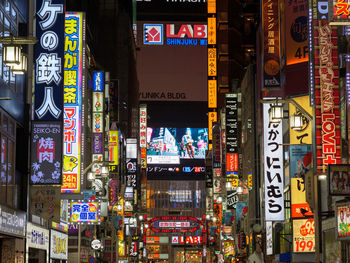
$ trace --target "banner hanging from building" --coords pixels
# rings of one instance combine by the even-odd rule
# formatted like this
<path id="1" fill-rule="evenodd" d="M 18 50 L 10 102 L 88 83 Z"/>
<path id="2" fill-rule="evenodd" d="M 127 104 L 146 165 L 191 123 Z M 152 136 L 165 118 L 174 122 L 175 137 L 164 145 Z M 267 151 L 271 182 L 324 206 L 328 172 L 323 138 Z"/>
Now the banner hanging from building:
<path id="1" fill-rule="evenodd" d="M 262 14 L 263 42 L 263 89 L 280 89 L 280 33 L 279 10 L 279 5 L 277 0 L 262 0 Z"/>
<path id="2" fill-rule="evenodd" d="M 289 149 L 290 155 L 290 177 L 293 178 L 301 178 L 305 181 L 305 175 L 310 169 L 311 171 L 312 161 L 312 145 L 290 145 Z"/>
<path id="3" fill-rule="evenodd" d="M 350 204 L 348 203 L 341 203 L 343 204 L 338 204 L 336 207 L 336 218 L 337 226 L 336 231 L 337 235 L 337 239 L 342 240 L 349 240 L 350 238 Z"/>
<path id="4" fill-rule="evenodd" d="M 348 164 L 340 164 L 336 165 L 329 165 L 328 168 L 328 173 L 329 193 L 330 195 L 349 196 L 350 194 L 350 165 Z"/>
<path id="5" fill-rule="evenodd" d="M 272 105 L 265 103 L 263 106 L 263 116 L 264 124 L 263 129 L 264 149 L 263 147 L 264 157 L 264 165 L 265 197 L 265 221 L 284 221 L 284 186 L 283 145 L 282 147 L 283 141 L 282 122 L 278 123 L 269 123 L 269 112 Z"/>
<path id="6" fill-rule="evenodd" d="M 65 26 L 64 77 L 64 148 L 63 153 L 64 157 L 63 164 L 63 184 L 61 189 L 63 193 L 80 193 L 81 161 L 81 154 L 82 140 L 81 136 L 82 130 L 82 93 L 84 88 L 83 83 L 83 69 L 84 71 L 83 55 L 85 55 L 85 32 L 83 32 L 84 17 L 84 13 L 78 13 L 68 12 L 65 17 Z"/>
<path id="7" fill-rule="evenodd" d="M 32 121 L 31 148 L 31 171 L 30 184 L 51 184 L 60 185 L 62 182 L 62 121 Z"/>

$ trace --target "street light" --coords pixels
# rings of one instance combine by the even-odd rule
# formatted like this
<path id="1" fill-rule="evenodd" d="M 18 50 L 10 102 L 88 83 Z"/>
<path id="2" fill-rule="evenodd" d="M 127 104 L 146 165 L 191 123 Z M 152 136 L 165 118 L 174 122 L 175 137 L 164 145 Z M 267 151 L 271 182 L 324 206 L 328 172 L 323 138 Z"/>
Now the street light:
<path id="1" fill-rule="evenodd" d="M 11 70 L 13 74 L 17 74 L 21 75 L 24 74 L 27 68 L 27 56 L 25 54 L 21 54 L 21 59 L 19 64 L 17 64 L 11 65 Z"/>
<path id="2" fill-rule="evenodd" d="M 271 106 L 269 112 L 269 119 L 271 123 L 279 123 L 283 118 L 283 103 L 290 103 L 294 105 L 300 112 L 301 114 L 296 115 L 296 114 L 290 116 L 291 122 L 291 128 L 295 127 L 293 128 L 296 130 L 301 129 L 303 124 L 303 117 L 306 117 L 309 121 L 313 121 L 313 117 L 300 105 L 293 99 L 291 98 L 281 99 L 276 98 L 272 99 L 264 99 L 259 101 L 262 103 L 267 104 L 271 104 Z"/>

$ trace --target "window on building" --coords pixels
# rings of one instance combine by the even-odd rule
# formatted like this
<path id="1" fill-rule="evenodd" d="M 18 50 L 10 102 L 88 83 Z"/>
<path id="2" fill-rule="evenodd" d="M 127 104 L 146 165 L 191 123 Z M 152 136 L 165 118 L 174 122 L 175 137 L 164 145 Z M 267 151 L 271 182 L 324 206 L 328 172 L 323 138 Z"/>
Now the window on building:
<path id="1" fill-rule="evenodd" d="M 1 160 L 0 173 L 0 202 L 11 206 L 15 205 L 14 195 L 15 191 L 15 138 L 16 125 L 15 121 L 4 113 L 0 112 L 1 127 L 0 129 L 1 151 L 0 162 Z"/>
<path id="2" fill-rule="evenodd" d="M 4 1 L 0 0 L 0 36 L 8 36 L 12 35 L 14 36 L 18 36 L 18 23 L 23 20 L 16 6 L 12 0 L 6 0 Z M 16 85 L 16 75 L 12 73 L 10 67 L 6 66 L 2 61 L 2 44 L 0 44 L 0 77 L 13 91 L 17 92 Z M 21 77 L 20 75 L 17 76 Z"/>

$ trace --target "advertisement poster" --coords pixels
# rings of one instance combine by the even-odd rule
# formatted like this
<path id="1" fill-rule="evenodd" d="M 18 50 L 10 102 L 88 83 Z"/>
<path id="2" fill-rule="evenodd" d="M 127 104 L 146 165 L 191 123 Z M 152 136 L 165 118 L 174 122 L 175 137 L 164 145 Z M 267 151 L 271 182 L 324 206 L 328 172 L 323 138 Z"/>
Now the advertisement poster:
<path id="1" fill-rule="evenodd" d="M 31 171 L 30 184 L 45 184 L 58 185 L 62 183 L 62 122 L 44 121 L 32 121 L 31 148 Z"/>
<path id="2" fill-rule="evenodd" d="M 35 215 L 39 216 L 48 220 L 51 220 L 56 222 L 60 222 L 61 195 L 61 186 L 30 186 L 30 196 L 31 200 L 30 205 L 30 212 Z"/>
<path id="3" fill-rule="evenodd" d="M 221 193 L 223 188 L 222 181 L 220 178 L 214 178 L 213 182 L 214 186 L 213 189 L 214 187 L 214 193 Z"/>
<path id="4" fill-rule="evenodd" d="M 336 211 L 337 223 L 337 235 L 338 239 L 349 239 L 350 235 L 350 204 L 343 204 L 338 206 L 337 207 Z"/>
<path id="5" fill-rule="evenodd" d="M 293 178 L 301 178 L 305 181 L 305 174 L 311 169 L 312 161 L 312 145 L 292 145 L 289 147 L 290 151 L 290 177 Z"/>
<path id="6" fill-rule="evenodd" d="M 293 249 L 294 253 L 298 253 L 315 252 L 315 237 L 314 226 L 315 226 L 313 217 L 309 219 L 297 219 L 293 220 Z"/>
<path id="7" fill-rule="evenodd" d="M 329 194 L 332 195 L 338 195 L 343 196 L 350 195 L 350 165 L 343 164 L 345 165 L 330 165 L 328 166 L 329 182 Z"/>
<path id="8" fill-rule="evenodd" d="M 103 92 L 93 92 L 93 112 L 103 112 L 104 99 Z"/>
<path id="9" fill-rule="evenodd" d="M 248 210 L 248 204 L 245 202 L 237 202 L 236 205 L 236 222 L 238 222 L 240 218 L 241 217 L 247 214 Z"/>

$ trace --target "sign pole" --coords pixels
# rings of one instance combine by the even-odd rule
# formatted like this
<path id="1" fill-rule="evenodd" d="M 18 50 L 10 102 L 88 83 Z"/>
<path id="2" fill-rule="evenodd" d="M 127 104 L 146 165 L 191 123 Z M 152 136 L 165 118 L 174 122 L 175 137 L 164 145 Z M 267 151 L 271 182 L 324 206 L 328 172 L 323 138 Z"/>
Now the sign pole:
<path id="1" fill-rule="evenodd" d="M 80 253 L 81 255 L 80 251 L 81 253 L 81 233 L 80 224 L 78 224 L 78 252 L 77 250 L 78 254 L 78 262 L 76 263 L 80 263 L 81 262 L 81 258 Z"/>

